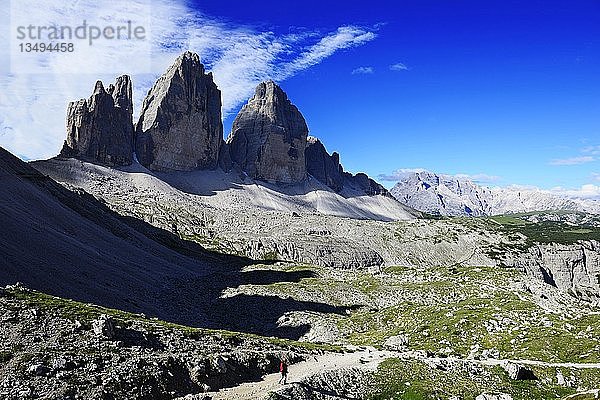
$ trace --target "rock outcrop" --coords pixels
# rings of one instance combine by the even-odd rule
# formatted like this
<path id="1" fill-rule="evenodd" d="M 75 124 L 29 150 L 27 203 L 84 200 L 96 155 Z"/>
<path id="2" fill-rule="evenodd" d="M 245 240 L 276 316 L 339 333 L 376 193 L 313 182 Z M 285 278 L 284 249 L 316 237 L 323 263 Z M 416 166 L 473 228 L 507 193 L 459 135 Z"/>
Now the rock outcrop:
<path id="1" fill-rule="evenodd" d="M 521 269 L 529 275 L 533 276 L 549 284 L 595 304 L 600 304 L 600 242 L 589 240 L 570 245 L 557 243 L 537 244 L 531 247 L 523 254 L 518 254 L 505 260 L 505 264 L 514 267 Z"/>
<path id="2" fill-rule="evenodd" d="M 492 211 L 492 194 L 489 189 L 479 186 L 467 179 L 446 175 L 440 175 L 425 171 L 407 173 L 391 190 L 391 194 L 399 201 L 421 211 L 436 215 L 451 216 L 477 216 L 490 215 Z"/>
<path id="3" fill-rule="evenodd" d="M 307 171 L 313 177 L 337 192 L 341 191 L 344 185 L 344 172 L 340 162 L 340 158 L 338 153 L 334 152 L 330 155 L 326 150 L 321 141 L 317 138 L 312 136 L 307 138 L 307 144 L 305 152 Z"/>
<path id="4" fill-rule="evenodd" d="M 259 84 L 253 97 L 243 107 L 233 123 L 232 130 L 227 140 L 230 150 L 232 162 L 252 178 L 262 180 L 283 183 L 297 183 L 303 181 L 306 177 L 305 151 L 308 132 L 308 127 L 300 111 L 292 104 L 283 90 L 272 81 Z"/>
<path id="5" fill-rule="evenodd" d="M 221 94 L 213 80 L 212 73 L 207 74 L 196 53 L 184 52 L 175 62 L 157 81 L 144 100 L 141 114 L 136 127 L 136 151 L 139 162 L 147 168 L 157 171 L 187 171 L 199 169 L 213 169 L 217 167 L 220 149 L 223 141 L 223 129 L 221 117 Z"/>
<path id="6" fill-rule="evenodd" d="M 358 191 L 365 194 L 370 196 L 381 195 L 392 197 L 387 190 L 383 186 L 367 176 L 366 174 L 362 173 L 358 173 L 354 175 L 348 172 L 344 172 L 345 182 L 345 186 L 353 188 Z"/>
<path id="7" fill-rule="evenodd" d="M 340 158 L 338 153 L 334 152 L 330 155 L 320 140 L 314 137 L 308 137 L 305 153 L 307 173 L 336 192 L 340 192 L 345 188 L 369 195 L 389 195 L 389 193 L 385 188 L 363 173 L 358 173 L 354 175 L 345 171 L 340 163 Z"/>
<path id="8" fill-rule="evenodd" d="M 96 82 L 93 94 L 90 98 L 69 103 L 67 114 L 67 136 L 60 154 L 64 157 L 74 157 L 111 166 L 131 165 L 133 156 L 133 126 L 132 117 L 133 109 L 131 80 L 126 74 L 117 78 L 116 83 L 105 89 L 101 81 Z"/>

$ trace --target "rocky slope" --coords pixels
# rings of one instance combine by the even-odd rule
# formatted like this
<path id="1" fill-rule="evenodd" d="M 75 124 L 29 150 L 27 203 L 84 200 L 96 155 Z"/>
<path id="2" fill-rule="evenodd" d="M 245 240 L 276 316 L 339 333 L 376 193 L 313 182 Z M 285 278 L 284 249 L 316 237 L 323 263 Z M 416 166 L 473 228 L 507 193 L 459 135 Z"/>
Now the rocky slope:
<path id="1" fill-rule="evenodd" d="M 310 349 L 298 343 L 272 340 L 228 332 L 196 329 L 170 324 L 140 315 L 121 312 L 57 298 L 17 286 L 0 290 L 0 397 L 5 400 L 46 399 L 173 399 L 193 395 L 197 399 L 211 399 L 203 393 L 258 379 L 264 374 L 277 371 L 279 359 L 284 355 L 293 363 L 322 352 L 317 345 Z"/>
<path id="2" fill-rule="evenodd" d="M 305 152 L 308 129 L 304 118 L 297 108 L 292 104 L 283 90 L 271 80 L 258 85 L 254 95 L 241 110 L 234 121 L 231 132 L 227 140 L 232 160 L 243 171 L 251 177 L 256 179 L 284 183 L 297 183 L 306 179 L 306 171 Z"/>
<path id="3" fill-rule="evenodd" d="M 592 240 L 569 245 L 557 243 L 538 244 L 529 248 L 527 253 L 505 258 L 506 264 L 523 269 L 526 273 L 575 296 L 600 305 L 600 242 Z"/>
<path id="4" fill-rule="evenodd" d="M 526 268 L 526 264 L 538 266 L 554 274 L 567 268 L 562 276 L 570 278 L 559 286 L 566 291 L 575 284 L 582 296 L 596 302 L 599 298 L 584 294 L 591 290 L 600 293 L 596 275 L 598 250 L 593 241 L 600 240 L 598 229 L 591 220 L 581 219 L 579 228 L 571 226 L 573 218 L 564 215 L 556 222 L 549 214 L 532 223 L 531 216 L 491 219 L 410 220 L 393 223 L 368 219 L 358 220 L 332 215 L 334 209 L 330 208 L 325 213 L 316 213 L 309 205 L 321 202 L 330 207 L 334 198 L 317 198 L 267 191 L 262 187 L 237 181 L 235 190 L 223 189 L 205 193 L 200 189 L 208 182 L 219 182 L 226 188 L 231 187 L 231 176 L 215 172 L 209 181 L 206 172 L 180 174 L 170 184 L 141 170 L 119 171 L 94 165 L 55 160 L 34 163 L 35 167 L 59 181 L 78 186 L 105 200 L 114 211 L 137 218 L 218 251 L 243 255 L 255 259 L 270 260 L 277 259 L 343 269 L 364 270 L 377 270 L 387 266 L 439 266 L 468 265 L 517 267 L 537 278 L 544 279 L 539 269 Z M 353 201 L 354 207 L 345 211 L 368 210 L 367 201 L 378 200 L 372 204 L 372 212 L 385 210 L 387 197 L 381 196 L 364 196 L 339 200 L 344 202 Z M 549 255 L 552 250 L 553 243 L 561 243 L 564 248 Z M 541 246 L 549 250 L 543 254 L 535 250 Z M 590 254 L 582 252 L 582 246 L 589 248 Z M 390 200 L 389 207 L 398 204 Z"/>
<path id="5" fill-rule="evenodd" d="M 234 173 L 200 171 L 185 173 L 155 175 L 134 164 L 128 171 L 112 169 L 71 160 L 50 160 L 33 163 L 35 167 L 59 181 L 82 188 L 107 202 L 115 211 L 138 218 L 163 229 L 175 232 L 182 237 L 195 240 L 212 249 L 246 255 L 257 259 L 276 258 L 322 264 L 361 268 L 382 263 L 382 257 L 362 243 L 363 239 L 351 234 L 353 225 L 362 225 L 368 222 L 355 219 L 384 221 L 414 219 L 415 215 L 395 200 L 385 196 L 368 196 L 345 187 L 348 198 L 335 193 L 314 179 L 307 180 L 305 184 L 288 187 L 285 191 L 275 185 L 259 184 L 249 179 L 241 179 Z M 343 231 L 335 227 L 343 223 Z"/>
<path id="6" fill-rule="evenodd" d="M 534 211 L 553 210 L 562 210 L 581 211 L 593 213 L 600 213 L 600 201 L 567 198 L 547 191 L 515 187 L 499 188 L 489 188 L 480 186 L 467 179 L 424 171 L 420 172 L 409 173 L 394 186 L 390 192 L 402 203 L 421 211 L 436 215 L 451 216 L 471 216 L 496 215 Z"/>
<path id="7" fill-rule="evenodd" d="M 126 74 L 117 78 L 116 83 L 105 89 L 101 81 L 96 82 L 93 94 L 88 100 L 84 99 L 69 103 L 67 114 L 67 136 L 60 154 L 65 157 L 76 157 L 112 166 L 130 165 L 133 157 L 133 128 L 132 117 L 133 109 L 131 80 Z"/>
<path id="8" fill-rule="evenodd" d="M 157 315 L 172 321 L 187 322 L 203 320 L 205 316 L 189 315 L 188 311 L 176 304 L 166 307 L 160 303 L 169 293 L 167 281 L 206 279 L 207 273 L 220 265 L 243 265 L 246 261 L 212 254 L 196 244 L 184 242 L 170 233 L 133 219 L 123 217 L 113 212 L 103 203 L 81 190 L 69 190 L 0 148 L 0 168 L 3 184 L 0 193 L 0 214 L 3 218 L 0 233 L 0 284 L 24 283 L 30 287 L 53 294 L 121 309 Z"/>
<path id="9" fill-rule="evenodd" d="M 156 83 L 145 98 L 139 120 L 136 126 L 136 151 L 139 162 L 151 170 L 160 171 L 187 171 L 197 169 L 213 169 L 217 167 L 220 150 L 223 139 L 223 128 L 221 118 L 221 94 L 213 80 L 211 73 L 206 74 L 197 54 L 187 52 L 182 54 Z"/>

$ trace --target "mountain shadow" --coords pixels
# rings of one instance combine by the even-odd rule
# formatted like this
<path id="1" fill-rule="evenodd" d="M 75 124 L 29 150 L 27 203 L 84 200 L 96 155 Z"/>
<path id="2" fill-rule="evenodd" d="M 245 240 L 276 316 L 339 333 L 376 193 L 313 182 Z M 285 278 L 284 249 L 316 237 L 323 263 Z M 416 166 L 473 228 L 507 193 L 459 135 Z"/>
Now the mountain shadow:
<path id="1" fill-rule="evenodd" d="M 69 190 L 4 150 L 0 148 L 0 262 L 0 285 L 22 282 L 26 286 L 49 294 L 117 309 L 144 314 L 180 324 L 265 334 L 297 339 L 308 331 L 309 326 L 303 325 L 290 328 L 280 327 L 277 321 L 288 312 L 302 310 L 344 314 L 348 309 L 315 302 L 303 302 L 271 296 L 223 296 L 224 290 L 244 284 L 262 285 L 284 281 L 296 282 L 312 275 L 310 271 L 285 272 L 262 270 L 244 272 L 244 267 L 258 263 L 251 259 L 208 251 L 196 243 L 183 240 L 171 233 L 134 218 L 122 216 L 109 209 L 106 204 L 82 190 Z"/>

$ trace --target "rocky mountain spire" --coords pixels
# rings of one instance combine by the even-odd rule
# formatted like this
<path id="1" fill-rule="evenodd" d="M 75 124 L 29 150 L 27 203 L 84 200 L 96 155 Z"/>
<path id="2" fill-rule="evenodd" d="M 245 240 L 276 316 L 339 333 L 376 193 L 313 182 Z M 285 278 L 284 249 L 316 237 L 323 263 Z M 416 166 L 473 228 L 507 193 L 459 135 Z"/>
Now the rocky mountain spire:
<path id="1" fill-rule="evenodd" d="M 307 145 L 305 153 L 307 172 L 312 176 L 332 189 L 337 192 L 341 191 L 344 185 L 344 172 L 339 159 L 339 155 L 336 151 L 329 155 L 321 141 L 318 138 L 310 136 L 307 141 Z"/>
<path id="2" fill-rule="evenodd" d="M 132 116 L 133 110 L 131 81 L 129 76 L 124 75 L 117 78 L 116 83 L 110 85 L 106 91 L 101 81 L 96 82 L 93 94 L 90 98 L 69 103 L 67 114 L 67 136 L 60 156 L 75 157 L 112 166 L 131 165 L 133 153 L 133 129 Z"/>
<path id="3" fill-rule="evenodd" d="M 368 195 L 381 195 L 390 196 L 389 192 L 381 185 L 363 173 L 358 173 L 354 175 L 345 171 L 340 163 L 340 158 L 338 153 L 334 152 L 330 155 L 320 140 L 314 137 L 308 137 L 305 153 L 307 173 L 336 192 L 341 192 L 345 187 L 349 190 L 357 190 Z"/>
<path id="4" fill-rule="evenodd" d="M 223 140 L 223 128 L 221 118 L 221 93 L 214 82 L 211 73 L 206 74 L 197 54 L 185 51 L 175 62 L 157 81 L 144 100 L 140 117 L 136 127 L 136 151 L 139 162 L 151 170 L 166 171 L 185 171 L 199 169 L 214 169 L 218 164 L 219 151 Z"/>
<path id="5" fill-rule="evenodd" d="M 227 140 L 230 150 L 232 162 L 237 165 L 252 178 L 283 183 L 296 183 L 306 179 L 305 151 L 308 129 L 304 118 L 296 106 L 292 104 L 283 90 L 271 80 L 259 84 L 253 97 L 243 107 L 233 123 L 232 130 Z"/>

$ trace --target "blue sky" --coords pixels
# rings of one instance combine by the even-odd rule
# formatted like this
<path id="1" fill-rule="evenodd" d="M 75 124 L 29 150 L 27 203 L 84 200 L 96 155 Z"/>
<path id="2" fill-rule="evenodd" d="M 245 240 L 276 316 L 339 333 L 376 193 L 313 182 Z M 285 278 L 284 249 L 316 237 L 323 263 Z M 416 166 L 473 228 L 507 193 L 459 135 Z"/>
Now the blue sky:
<path id="1" fill-rule="evenodd" d="M 138 111 L 147 90 L 178 54 L 187 49 L 198 52 L 223 92 L 226 135 L 236 113 L 262 79 L 276 79 L 307 119 L 311 134 L 322 139 L 329 151 L 339 151 L 344 168 L 353 172 L 363 171 L 390 186 L 401 170 L 421 168 L 445 174 L 466 174 L 487 185 L 533 185 L 545 188 L 563 187 L 575 194 L 586 184 L 585 193 L 600 193 L 600 0 L 553 1 L 437 0 L 347 2 L 306 0 L 301 2 L 216 0 L 131 0 L 124 2 L 89 0 L 13 0 L 0 6 L 0 42 L 12 44 L 5 28 L 14 25 L 16 14 L 27 21 L 75 24 L 83 21 L 115 24 L 129 19 L 148 28 L 152 70 L 143 72 L 139 61 L 147 57 L 148 48 L 101 41 L 88 49 L 77 43 L 79 51 L 66 61 L 56 55 L 25 59 L 43 69 L 44 73 L 27 74 L 17 70 L 3 71 L 4 55 L 0 67 L 0 145 L 27 159 L 44 158 L 57 154 L 64 138 L 64 115 L 68 101 L 89 96 L 97 78 L 109 83 L 120 73 L 132 74 L 135 107 Z"/>
<path id="2" fill-rule="evenodd" d="M 375 30 L 377 37 L 364 45 L 339 52 L 317 65 L 280 83 L 306 117 L 312 134 L 321 138 L 329 149 L 341 152 L 343 165 L 350 171 L 367 171 L 371 176 L 393 175 L 393 171 L 405 168 L 423 168 L 449 174 L 470 174 L 496 185 L 515 184 L 573 188 L 596 182 L 594 174 L 600 172 L 599 152 L 600 138 L 600 2 L 594 1 L 373 1 L 339 6 L 339 2 L 315 1 L 293 2 L 233 2 L 203 1 L 195 3 L 204 11 L 238 23 L 263 26 L 276 31 L 289 32 L 290 27 L 327 30 L 342 24 L 361 25 Z M 407 69 L 391 70 L 390 65 L 402 63 Z M 226 120 L 226 131 L 234 116 Z M 360 68 L 367 73 L 351 73 Z"/>

